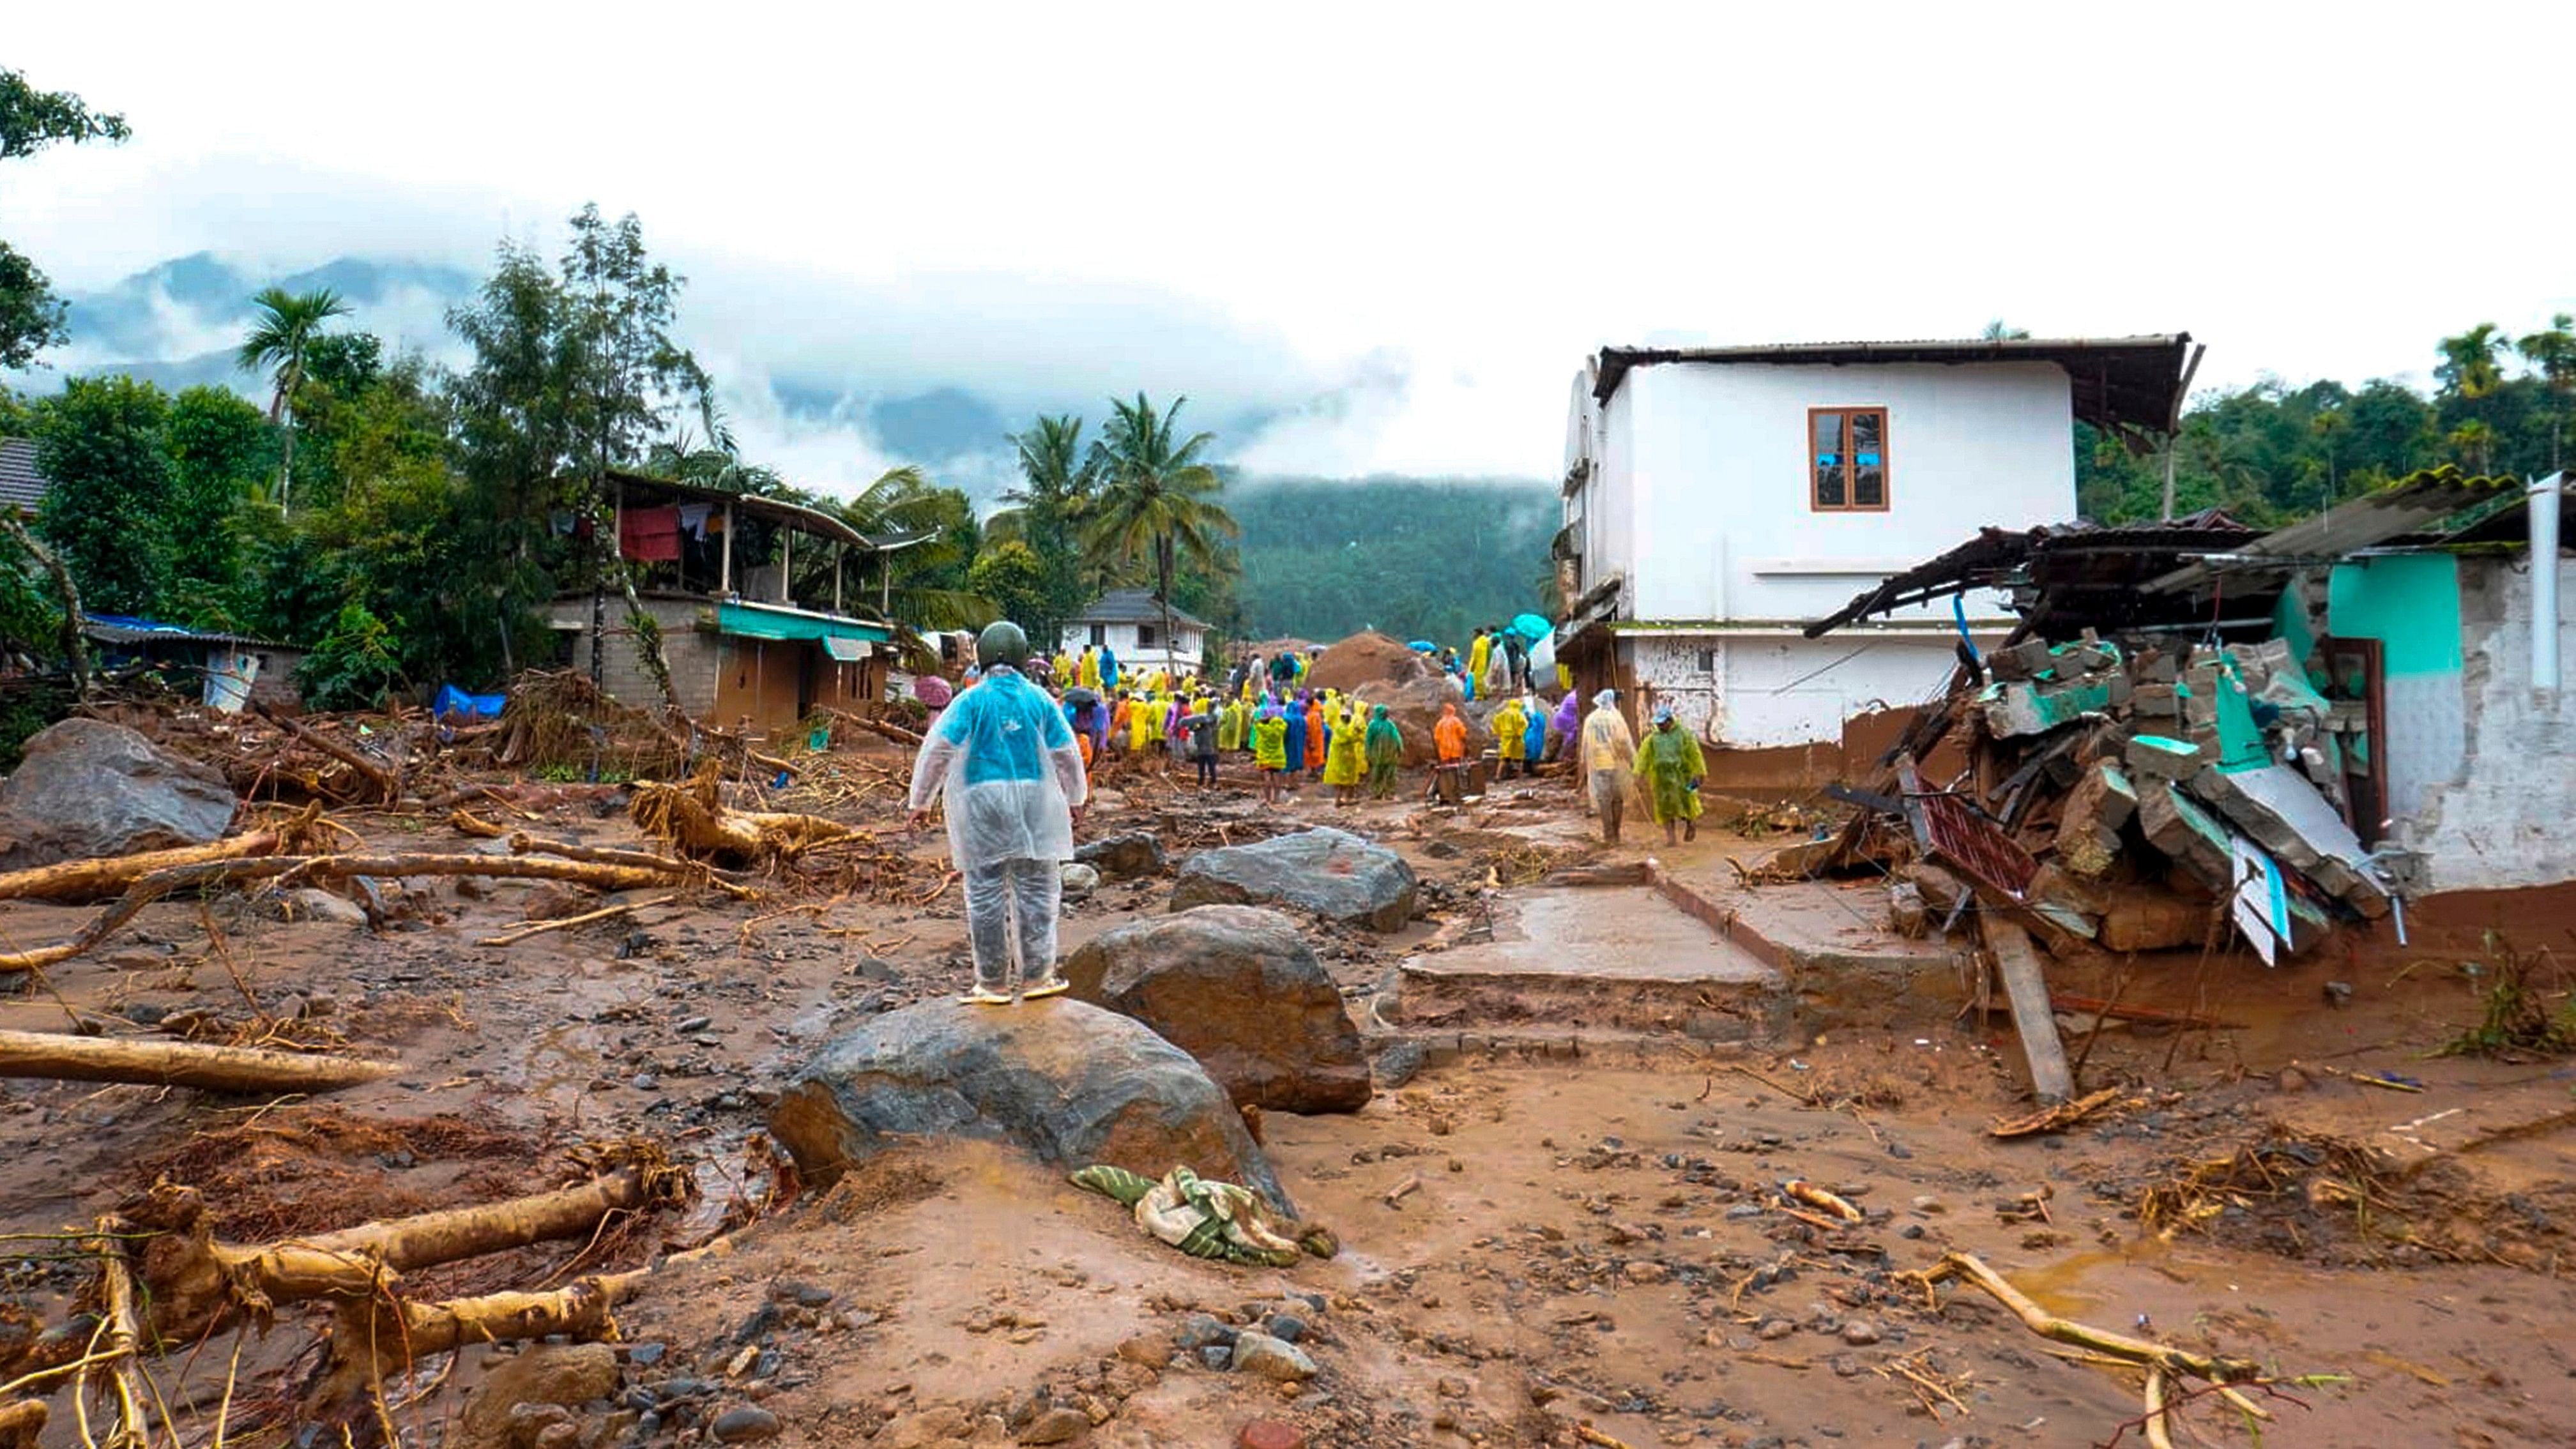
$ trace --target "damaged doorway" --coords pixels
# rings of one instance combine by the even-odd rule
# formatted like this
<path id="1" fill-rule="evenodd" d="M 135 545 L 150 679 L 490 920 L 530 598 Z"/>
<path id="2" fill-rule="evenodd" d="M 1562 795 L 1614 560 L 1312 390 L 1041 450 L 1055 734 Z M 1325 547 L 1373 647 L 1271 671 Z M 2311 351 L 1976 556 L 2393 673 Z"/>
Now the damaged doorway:
<path id="1" fill-rule="evenodd" d="M 2388 819 L 2384 653 L 2383 641 L 2366 638 L 2330 638 L 2321 643 L 2327 666 L 2330 699 L 2363 706 L 2363 729 L 2346 735 L 2342 752 L 2347 820 L 2364 846 L 2373 846 L 2381 839 Z"/>

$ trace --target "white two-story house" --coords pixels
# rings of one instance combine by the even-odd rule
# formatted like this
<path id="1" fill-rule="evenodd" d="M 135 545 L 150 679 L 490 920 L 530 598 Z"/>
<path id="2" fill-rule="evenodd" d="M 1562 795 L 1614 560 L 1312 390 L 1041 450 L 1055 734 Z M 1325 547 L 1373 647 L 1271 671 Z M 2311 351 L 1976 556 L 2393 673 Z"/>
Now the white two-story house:
<path id="1" fill-rule="evenodd" d="M 1987 524 L 2017 529 L 2076 517 L 2073 425 L 2079 420 L 2142 443 L 2172 426 L 2187 336 L 1812 344 L 1682 349 L 1603 348 L 1574 379 L 1556 560 L 1570 611 L 1556 646 L 1585 693 L 1616 685 L 1635 719 L 1661 701 L 1711 744 L 1747 749 L 1838 745 L 1852 715 L 1921 704 L 1945 683 L 1962 626 L 1950 607 L 1919 608 L 1812 641 L 1800 625 Z M 1964 626 L 1982 647 L 2011 627 L 1999 596 L 1967 598 Z"/>

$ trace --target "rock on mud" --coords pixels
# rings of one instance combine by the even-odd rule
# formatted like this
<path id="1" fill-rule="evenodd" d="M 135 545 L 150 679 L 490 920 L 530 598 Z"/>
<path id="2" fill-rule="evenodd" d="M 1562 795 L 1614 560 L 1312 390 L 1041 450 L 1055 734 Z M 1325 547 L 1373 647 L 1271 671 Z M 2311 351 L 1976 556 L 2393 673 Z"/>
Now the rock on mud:
<path id="1" fill-rule="evenodd" d="M 1134 1018 L 1195 1058 L 1237 1104 L 1297 1113 L 1358 1111 L 1371 1097 L 1371 1076 L 1360 1035 L 1345 1009 L 1340 991 L 1303 939 L 1295 921 L 1275 910 L 1218 904 L 1135 921 L 1106 933 L 1073 953 L 1064 966 L 1075 997 Z"/>
<path id="2" fill-rule="evenodd" d="M 1106 837 L 1079 846 L 1074 854 L 1076 862 L 1094 867 L 1105 879 L 1122 880 L 1160 874 L 1166 866 L 1166 856 L 1159 838 L 1150 832 L 1136 831 Z"/>
<path id="3" fill-rule="evenodd" d="M 1320 827 L 1244 845 L 1199 852 L 1183 861 L 1169 907 L 1174 913 L 1212 904 L 1276 904 L 1385 933 L 1400 929 L 1413 913 L 1418 889 L 1413 871 L 1394 852 L 1346 831 Z"/>
<path id="4" fill-rule="evenodd" d="M 615 1394 L 621 1376 L 613 1346 L 594 1344 L 538 1344 L 492 1368 L 469 1395 L 454 1442 L 469 1449 L 507 1449 L 520 1434 L 512 1425 L 513 1411 L 527 1405 L 577 1406 Z"/>
<path id="5" fill-rule="evenodd" d="M 1105 1162 L 1158 1178 L 1176 1165 L 1249 1186 L 1292 1215 L 1294 1208 L 1231 1101 L 1194 1059 L 1135 1020 L 1077 1000 L 1054 998 L 1008 1007 L 979 1007 L 937 1000 L 887 1014 L 830 1042 L 789 1084 L 771 1113 L 769 1129 L 789 1149 L 808 1183 L 828 1184 L 849 1167 L 914 1138 L 963 1137 L 1010 1143 L 1063 1170 Z"/>
<path id="6" fill-rule="evenodd" d="M 77 717 L 52 725 L 26 742 L 22 766 L 0 785 L 0 870 L 16 870 L 93 857 L 110 857 L 214 841 L 230 826 L 237 802 L 223 774 L 213 767 L 163 749 L 130 728 Z"/>

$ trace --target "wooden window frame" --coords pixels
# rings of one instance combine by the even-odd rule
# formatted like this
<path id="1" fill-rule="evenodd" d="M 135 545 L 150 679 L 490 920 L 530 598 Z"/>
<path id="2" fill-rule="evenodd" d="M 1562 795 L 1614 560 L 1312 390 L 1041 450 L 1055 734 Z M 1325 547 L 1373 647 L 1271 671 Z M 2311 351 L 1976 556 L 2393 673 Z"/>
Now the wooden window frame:
<path id="1" fill-rule="evenodd" d="M 1811 406 L 1806 412 L 1802 459 L 1811 513 L 1884 513 L 1892 509 L 1893 483 L 1889 408 L 1885 405 Z M 1854 451 L 1849 445 L 1850 417 L 1864 412 L 1878 415 L 1881 486 L 1881 501 L 1871 506 L 1849 501 L 1831 505 L 1821 500 L 1817 486 L 1815 433 L 1814 422 L 1819 414 L 1836 415 L 1843 419 L 1840 430 L 1843 446 L 1838 450 L 1846 500 L 1854 497 Z"/>

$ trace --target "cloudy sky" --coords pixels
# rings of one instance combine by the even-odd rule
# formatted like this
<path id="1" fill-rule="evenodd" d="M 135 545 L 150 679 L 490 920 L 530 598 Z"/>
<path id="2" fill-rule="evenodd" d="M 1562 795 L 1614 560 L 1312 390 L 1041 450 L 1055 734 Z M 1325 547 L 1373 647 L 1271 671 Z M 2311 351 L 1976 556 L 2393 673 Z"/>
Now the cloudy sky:
<path id="1" fill-rule="evenodd" d="M 276 1 L 251 12 L 204 4 L 13 7 L 0 62 L 129 117 L 129 145 L 59 149 L 0 169 L 0 230 L 75 289 L 204 248 L 289 269 L 352 253 L 480 265 L 503 234 L 553 249 L 558 218 L 584 201 L 642 214 L 651 244 L 690 275 L 689 339 L 733 384 L 736 410 L 817 483 L 865 477 L 882 458 L 871 438 L 772 416 L 765 378 L 825 372 L 859 396 L 960 385 L 1015 410 L 1146 388 L 1276 418 L 1229 450 L 1278 471 L 1554 474 L 1571 372 L 1600 343 L 1962 336 L 1998 316 L 2044 335 L 2190 330 L 2212 346 L 2201 381 L 2424 374 L 2435 337 L 2485 319 L 2518 331 L 2576 304 L 2576 191 L 2555 178 L 2565 152 L 2495 79 L 2513 71 L 2476 4 L 2399 18 L 2396 6 L 1655 6 L 599 5 L 454 3 L 426 9 Z M 2570 54 L 2576 7 L 2531 4 L 2507 12 L 2513 54 Z"/>

